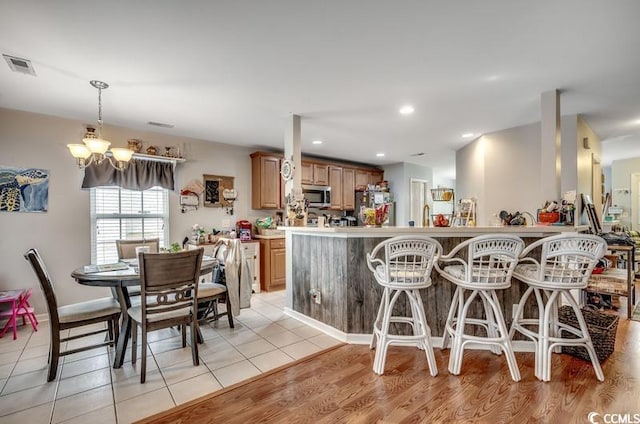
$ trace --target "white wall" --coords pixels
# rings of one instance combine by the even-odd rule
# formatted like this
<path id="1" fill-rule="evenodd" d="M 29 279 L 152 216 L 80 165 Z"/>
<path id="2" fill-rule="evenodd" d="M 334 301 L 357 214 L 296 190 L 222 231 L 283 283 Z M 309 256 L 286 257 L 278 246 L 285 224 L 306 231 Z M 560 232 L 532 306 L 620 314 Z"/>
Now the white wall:
<path id="1" fill-rule="evenodd" d="M 456 151 L 456 198 L 475 198 L 477 203 L 476 216 L 476 222 L 478 226 L 488 225 L 488 221 L 492 212 L 487 211 L 485 197 L 485 186 L 484 182 L 485 178 L 484 141 L 482 137 L 473 141 Z"/>
<path id="2" fill-rule="evenodd" d="M 632 195 L 640 196 L 637 190 L 632 190 L 632 174 L 640 174 L 640 158 L 633 158 L 629 159 L 619 160 L 612 161 L 611 170 L 612 177 L 611 181 L 612 191 L 612 204 L 624 207 L 624 212 L 621 218 L 621 224 L 638 231 L 639 226 L 637 224 L 639 219 L 637 210 L 632 210 Z M 632 218 L 635 225 L 632 225 Z"/>
<path id="3" fill-rule="evenodd" d="M 532 124 L 483 135 L 456 152 L 456 182 L 458 189 L 457 198 L 476 198 L 477 226 L 489 225 L 492 215 L 497 215 L 503 210 L 512 213 L 518 211 L 531 213 L 535 216 L 536 210 L 545 199 L 540 199 L 540 151 L 540 124 Z"/>
<path id="4" fill-rule="evenodd" d="M 456 198 L 473 197 L 477 198 L 477 225 L 487 225 L 492 215 L 504 210 L 512 213 L 516 211 L 527 211 L 535 216 L 537 210 L 548 200 L 560 200 L 543 198 L 540 179 L 540 123 L 536 123 L 487 134 L 473 141 L 456 152 Z M 561 192 L 576 190 L 578 194 L 583 193 L 592 194 L 592 157 L 601 158 L 600 140 L 583 119 L 576 115 L 562 117 L 561 166 Z M 589 137 L 591 148 L 586 150 L 582 144 L 583 137 Z M 548 171 L 555 172 L 555 168 Z"/>
<path id="5" fill-rule="evenodd" d="M 411 181 L 412 178 L 426 180 L 433 186 L 433 172 L 431 168 L 409 163 L 399 163 L 396 164 L 384 166 L 385 180 L 389 181 L 391 190 L 394 195 L 396 206 L 396 226 L 407 226 L 410 219 L 411 209 L 410 201 Z"/>
<path id="6" fill-rule="evenodd" d="M 69 277 L 73 269 L 90 262 L 90 233 L 89 192 L 80 189 L 83 174 L 69 153 L 66 144 L 79 142 L 85 131 L 84 123 L 76 121 L 0 108 L 0 165 L 16 167 L 36 167 L 50 170 L 49 195 L 49 210 L 45 213 L 0 213 L 0 289 L 34 287 L 34 306 L 39 314 L 46 310 L 35 275 L 22 255 L 32 246 L 40 251 L 52 277 L 60 303 L 65 304 L 110 295 L 107 289 L 81 286 Z M 195 212 L 181 213 L 178 194 L 170 193 L 170 241 L 180 242 L 188 235 L 193 224 L 199 223 L 209 230 L 213 227 L 221 229 L 223 220 L 230 219 L 232 224 L 239 219 L 252 219 L 272 213 L 268 211 L 254 211 L 250 209 L 251 189 L 251 174 L 250 157 L 251 149 L 181 137 L 175 137 L 149 132 L 136 131 L 124 128 L 105 126 L 102 134 L 116 146 L 126 146 L 126 140 L 132 138 L 142 139 L 145 145 L 180 146 L 188 161 L 177 168 L 178 186 L 192 179 L 202 180 L 202 174 L 234 176 L 238 197 L 235 207 L 235 215 L 231 217 L 221 208 L 200 208 Z"/>
<path id="7" fill-rule="evenodd" d="M 478 206 L 484 210 L 484 215 L 487 219 L 493 214 L 498 214 L 502 209 L 510 213 L 527 211 L 535 216 L 536 210 L 546 199 L 541 199 L 540 182 L 540 128 L 540 124 L 531 124 L 494 133 L 483 136 L 484 141 L 485 175 L 485 189 L 484 204 Z"/>

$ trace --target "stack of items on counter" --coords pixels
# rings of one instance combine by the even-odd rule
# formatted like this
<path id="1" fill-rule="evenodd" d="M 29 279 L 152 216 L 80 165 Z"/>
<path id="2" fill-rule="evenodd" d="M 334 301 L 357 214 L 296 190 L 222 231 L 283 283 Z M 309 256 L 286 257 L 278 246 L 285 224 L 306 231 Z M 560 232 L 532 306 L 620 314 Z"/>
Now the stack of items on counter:
<path id="1" fill-rule="evenodd" d="M 560 202 L 552 201 L 547 201 L 543 207 L 537 211 L 537 220 L 540 224 L 563 225 L 573 225 L 574 221 L 574 204 L 569 202 L 565 199 Z"/>

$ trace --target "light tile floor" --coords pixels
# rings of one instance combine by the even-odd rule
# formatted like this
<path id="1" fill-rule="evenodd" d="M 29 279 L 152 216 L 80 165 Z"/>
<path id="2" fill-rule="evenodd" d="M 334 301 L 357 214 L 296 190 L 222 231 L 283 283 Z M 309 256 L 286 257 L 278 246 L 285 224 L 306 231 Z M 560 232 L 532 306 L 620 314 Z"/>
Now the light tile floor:
<path id="1" fill-rule="evenodd" d="M 0 338 L 0 422 L 4 424 L 22 423 L 129 423 L 234 384 L 340 343 L 335 339 L 284 314 L 284 291 L 252 295 L 252 309 L 244 309 L 235 320 L 235 329 L 229 328 L 227 318 L 201 326 L 205 342 L 199 346 L 200 365 L 196 367 L 192 364 L 190 347 L 182 348 L 179 331 L 171 329 L 149 332 L 146 384 L 139 383 L 139 359 L 135 366 L 130 363 L 130 343 L 124 366 L 119 369 L 112 369 L 113 349 L 101 348 L 63 357 L 60 362 L 59 377 L 55 382 L 46 383 L 49 334 L 48 323 L 42 322 L 37 332 L 33 332 L 30 326 L 20 327 L 17 341 L 9 337 Z"/>

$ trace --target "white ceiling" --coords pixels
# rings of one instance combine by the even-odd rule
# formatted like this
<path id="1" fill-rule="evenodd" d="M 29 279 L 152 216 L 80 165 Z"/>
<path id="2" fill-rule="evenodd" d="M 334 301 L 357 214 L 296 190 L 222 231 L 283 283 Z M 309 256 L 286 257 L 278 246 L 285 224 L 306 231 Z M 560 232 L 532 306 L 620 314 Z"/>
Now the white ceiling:
<path id="1" fill-rule="evenodd" d="M 429 166 L 453 176 L 454 151 L 468 142 L 460 137 L 464 132 L 487 133 L 540 120 L 540 93 L 560 88 L 562 114 L 582 114 L 605 143 L 603 163 L 610 162 L 610 151 L 640 157 L 640 0 L 523 0 L 445 1 L 331 0 L 175 1 L 171 0 L 101 1 L 1 0 L 0 53 L 32 59 L 37 77 L 15 73 L 0 62 L 0 106 L 94 122 L 97 117 L 97 91 L 87 83 L 92 79 L 104 80 L 112 86 L 102 94 L 104 123 L 258 148 L 283 146 L 285 118 L 290 112 L 302 115 L 303 153 L 333 157 L 380 165 L 405 161 Z M 412 116 L 399 116 L 399 107 L 410 103 L 417 109 Z M 147 125 L 148 120 L 174 124 L 174 129 L 158 129 Z M 325 141 L 321 146 L 310 145 L 313 138 Z M 383 159 L 374 155 L 379 152 L 387 153 Z M 423 157 L 410 156 L 423 151 Z"/>

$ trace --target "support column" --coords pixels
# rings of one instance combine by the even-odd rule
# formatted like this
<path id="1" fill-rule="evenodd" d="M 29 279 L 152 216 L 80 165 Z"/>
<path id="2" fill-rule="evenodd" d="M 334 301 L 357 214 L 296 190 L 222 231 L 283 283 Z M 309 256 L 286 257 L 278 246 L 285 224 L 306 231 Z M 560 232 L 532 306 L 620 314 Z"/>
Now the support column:
<path id="1" fill-rule="evenodd" d="M 292 160 L 295 167 L 293 174 L 293 178 L 285 183 L 285 195 L 291 194 L 292 187 L 301 187 L 301 116 L 294 114 L 287 117 L 285 126 L 284 149 L 284 158 Z"/>
<path id="2" fill-rule="evenodd" d="M 541 154 L 540 191 L 540 202 L 547 200 L 556 200 L 561 199 L 562 194 L 560 190 L 561 176 L 561 125 L 560 102 L 560 94 L 558 90 L 551 90 L 541 94 L 541 135 L 540 150 Z"/>
<path id="3" fill-rule="evenodd" d="M 293 178 L 285 182 L 285 195 L 290 194 L 294 187 L 301 188 L 301 116 L 292 114 L 287 117 L 285 125 L 284 144 L 284 158 L 292 160 L 295 167 L 293 174 Z M 291 285 L 293 281 L 292 274 L 292 233 L 287 230 L 286 235 L 286 288 L 285 305 L 289 308 L 293 308 L 293 291 Z M 285 217 L 287 207 L 285 204 Z"/>

